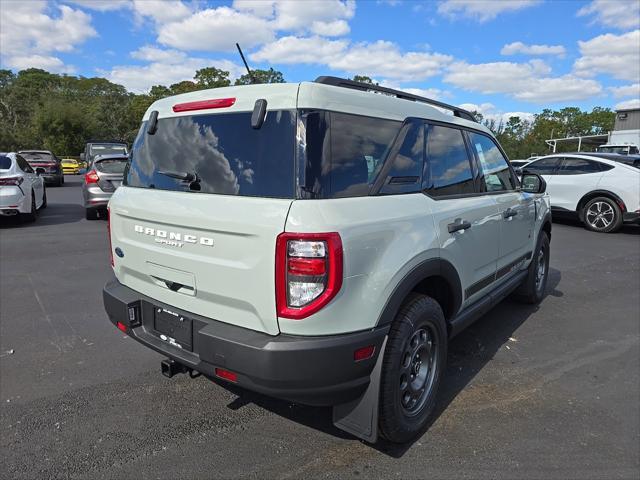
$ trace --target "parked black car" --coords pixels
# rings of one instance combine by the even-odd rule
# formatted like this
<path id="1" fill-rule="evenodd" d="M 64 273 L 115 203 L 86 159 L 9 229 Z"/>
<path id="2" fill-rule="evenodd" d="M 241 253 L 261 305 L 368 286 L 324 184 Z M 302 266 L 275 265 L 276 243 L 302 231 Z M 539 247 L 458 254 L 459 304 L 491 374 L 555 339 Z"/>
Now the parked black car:
<path id="1" fill-rule="evenodd" d="M 62 186 L 64 183 L 64 176 L 61 162 L 51 151 L 37 150 L 22 150 L 18 152 L 29 164 L 34 170 L 37 168 L 41 168 L 45 171 L 42 175 L 46 184 L 50 184 L 58 186 Z"/>

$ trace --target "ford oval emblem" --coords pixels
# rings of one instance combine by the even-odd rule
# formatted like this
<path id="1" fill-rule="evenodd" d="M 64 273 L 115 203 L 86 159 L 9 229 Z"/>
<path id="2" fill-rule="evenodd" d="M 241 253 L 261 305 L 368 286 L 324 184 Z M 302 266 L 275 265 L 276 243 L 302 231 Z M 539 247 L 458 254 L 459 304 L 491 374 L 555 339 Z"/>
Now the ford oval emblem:
<path id="1" fill-rule="evenodd" d="M 116 247 L 115 250 L 116 255 L 120 258 L 123 258 L 124 256 L 124 252 L 118 247 Z"/>

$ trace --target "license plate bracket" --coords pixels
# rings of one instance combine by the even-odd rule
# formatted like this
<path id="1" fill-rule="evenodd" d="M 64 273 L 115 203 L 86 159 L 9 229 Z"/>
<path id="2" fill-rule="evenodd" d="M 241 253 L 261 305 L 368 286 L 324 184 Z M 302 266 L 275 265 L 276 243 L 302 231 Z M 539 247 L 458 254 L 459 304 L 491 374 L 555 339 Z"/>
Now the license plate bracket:
<path id="1" fill-rule="evenodd" d="M 192 341 L 193 321 L 189 318 L 177 313 L 161 307 L 154 307 L 154 328 L 158 333 L 161 339 L 166 341 L 170 344 L 188 350 L 192 350 Z"/>

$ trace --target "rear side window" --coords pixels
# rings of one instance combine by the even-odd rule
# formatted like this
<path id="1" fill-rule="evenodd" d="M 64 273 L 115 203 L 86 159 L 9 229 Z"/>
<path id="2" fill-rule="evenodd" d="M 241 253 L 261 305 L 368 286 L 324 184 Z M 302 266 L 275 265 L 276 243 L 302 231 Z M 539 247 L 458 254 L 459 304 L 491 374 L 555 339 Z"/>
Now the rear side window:
<path id="1" fill-rule="evenodd" d="M 124 171 L 127 164 L 127 159 L 106 159 L 95 162 L 94 167 L 96 170 L 102 173 L 115 174 L 123 174 Z"/>
<path id="2" fill-rule="evenodd" d="M 11 168 L 12 162 L 10 158 L 6 156 L 0 156 L 0 169 L 6 170 Z"/>
<path id="3" fill-rule="evenodd" d="M 392 151 L 391 164 L 388 170 L 384 184 L 381 190 L 381 194 L 416 193 L 421 191 L 421 178 L 423 170 L 424 156 L 424 133 L 425 127 L 422 121 L 416 121 L 404 125 L 396 140 L 399 145 L 398 151 Z"/>
<path id="4" fill-rule="evenodd" d="M 523 167 L 523 170 L 539 174 L 545 174 L 549 175 L 554 173 L 558 165 L 559 161 L 559 157 L 555 157 L 551 158 L 548 158 L 535 161 Z"/>
<path id="5" fill-rule="evenodd" d="M 294 198 L 294 167 L 296 112 L 287 110 L 268 111 L 264 124 L 260 129 L 252 129 L 251 124 L 251 112 L 186 116 L 159 119 L 154 136 L 146 134 L 146 123 L 141 129 L 132 148 L 130 165 L 126 173 L 125 182 L 128 186 L 169 190 L 258 197 Z"/>
<path id="6" fill-rule="evenodd" d="M 458 129 L 440 126 L 428 125 L 425 168 L 423 184 L 424 190 L 431 196 L 436 197 L 474 193 L 475 190 L 470 160 L 462 132 Z"/>
<path id="7" fill-rule="evenodd" d="M 314 111 L 302 113 L 302 126 L 306 140 L 304 147 L 304 174 L 301 182 L 302 190 L 314 198 L 329 198 L 363 196 L 367 195 L 371 184 L 375 181 L 390 148 L 401 126 L 401 122 L 384 119 L 332 112 Z"/>
<path id="8" fill-rule="evenodd" d="M 27 161 L 19 155 L 16 156 L 16 161 L 18 165 L 21 170 L 27 173 L 34 173 L 34 171 Z"/>
<path id="9" fill-rule="evenodd" d="M 472 132 L 470 132 L 469 137 L 475 153 L 478 159 L 483 179 L 482 184 L 484 191 L 490 192 L 514 190 L 516 186 L 506 159 L 502 154 L 495 142 L 487 136 Z"/>
<path id="10" fill-rule="evenodd" d="M 564 158 L 560 167 L 557 173 L 560 175 L 576 175 L 596 173 L 599 173 L 604 170 L 600 168 L 601 162 L 591 161 L 586 159 L 574 158 Z"/>

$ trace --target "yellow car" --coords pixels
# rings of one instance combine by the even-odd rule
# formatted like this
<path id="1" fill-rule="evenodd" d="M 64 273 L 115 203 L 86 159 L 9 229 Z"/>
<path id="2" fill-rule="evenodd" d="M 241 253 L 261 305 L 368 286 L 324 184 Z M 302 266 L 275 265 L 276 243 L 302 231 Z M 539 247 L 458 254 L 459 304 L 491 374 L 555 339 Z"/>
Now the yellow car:
<path id="1" fill-rule="evenodd" d="M 80 173 L 80 166 L 76 160 L 72 159 L 62 159 L 61 162 L 62 167 L 64 175 L 65 174 L 71 174 L 76 175 Z"/>

